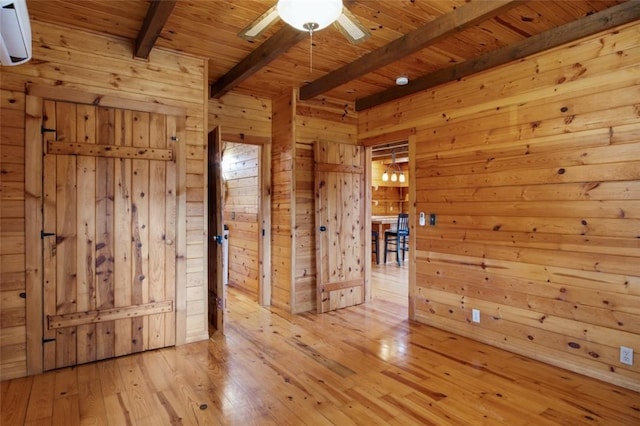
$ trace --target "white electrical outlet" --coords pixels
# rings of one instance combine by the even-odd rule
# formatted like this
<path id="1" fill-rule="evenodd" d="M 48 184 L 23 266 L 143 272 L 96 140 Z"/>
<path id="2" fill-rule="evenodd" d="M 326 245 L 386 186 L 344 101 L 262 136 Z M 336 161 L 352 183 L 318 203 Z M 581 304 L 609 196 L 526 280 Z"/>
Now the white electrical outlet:
<path id="1" fill-rule="evenodd" d="M 622 346 L 620 348 L 620 362 L 623 364 L 629 365 L 633 365 L 633 349 L 628 347 Z"/>
<path id="2" fill-rule="evenodd" d="M 477 309 L 472 309 L 472 321 L 476 323 L 480 323 L 480 311 Z"/>

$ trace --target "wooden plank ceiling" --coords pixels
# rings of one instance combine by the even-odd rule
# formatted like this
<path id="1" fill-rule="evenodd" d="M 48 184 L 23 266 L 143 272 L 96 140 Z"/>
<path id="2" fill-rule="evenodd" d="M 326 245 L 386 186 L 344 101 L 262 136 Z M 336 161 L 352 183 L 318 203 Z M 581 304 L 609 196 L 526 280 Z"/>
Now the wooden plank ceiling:
<path id="1" fill-rule="evenodd" d="M 168 48 L 208 58 L 211 95 L 218 98 L 229 90 L 270 98 L 298 87 L 302 99 L 323 96 L 356 102 L 357 109 L 365 109 L 508 61 L 618 25 L 640 19 L 640 0 L 573 0 L 569 1 L 457 0 L 343 0 L 344 4 L 371 33 L 369 38 L 358 44 L 351 44 L 336 27 L 332 26 L 313 34 L 312 63 L 309 37 L 279 21 L 254 40 L 248 41 L 238 36 L 240 31 L 275 4 L 276 0 L 208 0 L 204 1 L 170 0 L 27 0 L 31 19 L 64 24 L 127 38 L 132 41 L 132 56 L 147 57 L 154 47 Z M 395 87 L 395 78 L 402 75 L 410 78 L 409 86 Z"/>

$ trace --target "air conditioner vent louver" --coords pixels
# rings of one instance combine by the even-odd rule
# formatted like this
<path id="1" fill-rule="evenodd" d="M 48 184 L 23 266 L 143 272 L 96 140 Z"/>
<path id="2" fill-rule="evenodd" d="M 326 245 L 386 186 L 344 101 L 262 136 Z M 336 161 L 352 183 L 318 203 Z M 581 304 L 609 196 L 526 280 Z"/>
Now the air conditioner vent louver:
<path id="1" fill-rule="evenodd" d="M 32 56 L 31 39 L 31 31 L 27 9 L 26 0 L 0 0 L 0 63 L 5 66 L 10 65 L 19 65 L 29 60 Z"/>

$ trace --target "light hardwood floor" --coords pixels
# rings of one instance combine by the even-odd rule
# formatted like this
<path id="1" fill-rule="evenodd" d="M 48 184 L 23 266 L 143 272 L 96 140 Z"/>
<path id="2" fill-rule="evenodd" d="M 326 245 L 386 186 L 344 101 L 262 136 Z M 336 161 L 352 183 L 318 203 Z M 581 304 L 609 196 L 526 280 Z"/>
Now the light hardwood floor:
<path id="1" fill-rule="evenodd" d="M 372 303 L 319 316 L 311 313 L 294 316 L 278 310 L 261 308 L 241 293 L 230 289 L 226 336 L 216 336 L 209 341 L 153 351 L 55 371 L 33 377 L 2 382 L 2 425 L 63 425 L 86 424 L 121 425 L 216 424 L 340 425 L 357 424 L 433 424 L 440 425 L 487 424 L 534 425 L 613 424 L 640 425 L 640 394 L 562 370 L 422 325 L 407 322 L 406 267 L 376 266 L 374 299 Z"/>

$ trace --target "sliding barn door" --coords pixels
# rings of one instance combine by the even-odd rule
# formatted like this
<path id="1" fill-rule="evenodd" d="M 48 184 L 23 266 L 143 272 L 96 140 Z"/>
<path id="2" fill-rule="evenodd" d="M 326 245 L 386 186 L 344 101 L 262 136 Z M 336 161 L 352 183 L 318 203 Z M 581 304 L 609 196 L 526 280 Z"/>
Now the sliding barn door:
<path id="1" fill-rule="evenodd" d="M 43 140 L 45 151 L 43 169 L 43 251 L 44 369 L 53 369 L 175 344 L 175 268 L 176 168 L 172 150 L 179 118 L 165 115 L 61 102 L 45 101 L 43 115 Z"/>
<path id="2" fill-rule="evenodd" d="M 365 296 L 365 244 L 364 227 L 365 223 L 364 212 L 365 189 L 364 174 L 364 148 L 352 145 L 324 142 L 317 142 L 315 156 L 316 224 L 317 270 L 317 312 L 322 313 L 363 303 Z"/>

